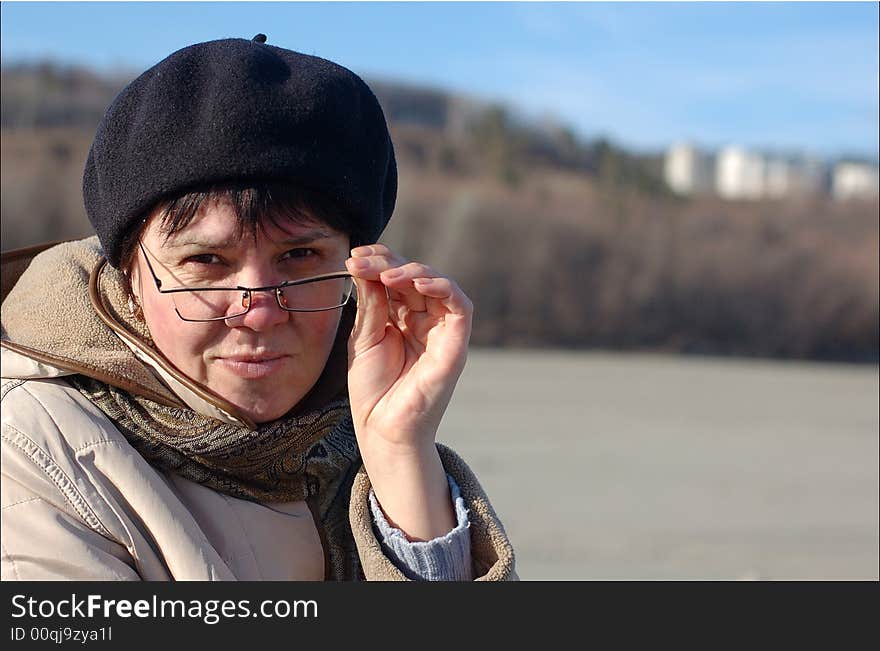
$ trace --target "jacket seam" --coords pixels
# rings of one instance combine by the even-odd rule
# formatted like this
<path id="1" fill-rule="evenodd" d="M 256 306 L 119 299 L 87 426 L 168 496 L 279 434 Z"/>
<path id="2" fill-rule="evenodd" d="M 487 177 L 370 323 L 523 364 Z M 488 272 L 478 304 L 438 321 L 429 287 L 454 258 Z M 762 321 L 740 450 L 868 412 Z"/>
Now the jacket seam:
<path id="1" fill-rule="evenodd" d="M 16 379 L 3 383 L 2 388 L 0 391 L 0 402 L 4 399 L 9 392 L 28 381 L 24 379 Z"/>
<path id="2" fill-rule="evenodd" d="M 93 447 L 104 444 L 118 444 L 119 442 L 109 438 L 103 438 L 85 443 L 75 448 L 70 448 L 73 453 L 78 453 Z M 47 414 L 52 419 L 54 424 L 61 430 L 56 420 L 49 413 L 44 404 L 34 393 L 25 388 L 24 391 L 42 405 Z M 18 386 L 33 381 L 40 381 L 29 379 L 17 380 L 16 386 L 12 386 L 7 389 L 7 385 L 3 385 L 7 393 Z M 21 433 L 15 426 L 9 424 L 9 427 Z M 59 379 L 64 382 L 63 378 L 44 378 L 47 379 Z M 66 388 L 70 388 L 68 384 Z"/>
<path id="3" fill-rule="evenodd" d="M 38 496 L 28 498 L 7 504 L 0 506 L 0 510 L 4 510 L 22 504 L 28 503 L 34 501 L 39 501 L 43 499 Z"/>
<path id="4" fill-rule="evenodd" d="M 121 442 L 110 439 L 102 439 L 86 443 L 76 448 L 71 448 L 73 452 L 78 453 L 89 449 L 95 447 L 102 445 L 120 445 Z"/>
<path id="5" fill-rule="evenodd" d="M 13 556 L 8 551 L 5 546 L 0 543 L 0 547 L 2 547 L 2 553 L 9 561 L 17 581 L 22 579 Z M 46 500 L 40 497 L 35 497 L 24 500 L 8 505 L 2 507 L 3 509 L 20 504 L 33 501 L 37 501 L 46 502 Z M 130 579 L 114 570 L 113 571 L 113 580 L 120 581 L 125 581 Z"/>
<path id="6" fill-rule="evenodd" d="M 4 426 L 29 443 L 33 450 L 29 450 L 17 440 L 3 433 L 3 439 L 20 450 L 58 489 L 60 493 L 80 517 L 85 524 L 105 537 L 115 540 L 112 535 L 76 488 L 74 482 L 54 460 L 28 436 L 8 423 Z"/>
<path id="7" fill-rule="evenodd" d="M 16 580 L 22 580 L 15 561 L 11 554 L 10 555 L 4 544 L 0 540 L 0 554 L 8 560 L 10 564 L 11 568 Z"/>

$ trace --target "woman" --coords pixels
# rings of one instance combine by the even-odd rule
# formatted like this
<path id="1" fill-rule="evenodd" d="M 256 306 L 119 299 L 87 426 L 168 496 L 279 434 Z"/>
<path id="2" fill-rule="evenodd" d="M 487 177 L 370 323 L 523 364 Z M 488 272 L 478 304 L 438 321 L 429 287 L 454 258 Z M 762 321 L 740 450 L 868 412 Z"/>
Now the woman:
<path id="1" fill-rule="evenodd" d="M 174 53 L 126 86 L 107 111 L 89 153 L 83 184 L 86 209 L 97 237 L 4 255 L 3 329 L 2 577 L 13 579 L 154 580 L 354 579 L 499 580 L 515 578 L 513 553 L 502 526 L 473 474 L 455 453 L 433 441 L 465 361 L 473 308 L 455 282 L 376 243 L 394 208 L 397 181 L 393 148 L 378 101 L 359 77 L 332 62 L 271 46 L 260 36 L 200 43 Z"/>

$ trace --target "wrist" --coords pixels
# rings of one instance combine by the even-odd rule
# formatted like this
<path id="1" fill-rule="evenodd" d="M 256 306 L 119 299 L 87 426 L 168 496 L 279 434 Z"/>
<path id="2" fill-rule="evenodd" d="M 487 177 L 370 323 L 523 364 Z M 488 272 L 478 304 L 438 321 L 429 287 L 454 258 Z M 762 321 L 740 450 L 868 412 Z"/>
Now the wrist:
<path id="1" fill-rule="evenodd" d="M 398 504 L 404 495 L 411 495 L 413 500 L 432 483 L 436 483 L 439 476 L 445 474 L 436 446 L 431 441 L 430 445 L 403 446 L 395 444 L 390 445 L 380 444 L 361 451 L 361 457 L 372 486 L 383 507 L 391 505 L 391 495 Z"/>
<path id="2" fill-rule="evenodd" d="M 389 523 L 394 527 L 401 530 L 410 541 L 426 541 L 445 535 L 454 528 L 456 520 L 447 477 L 436 447 L 432 443 L 430 447 L 421 446 L 404 450 L 395 446 L 393 451 L 375 447 L 370 454 L 361 454 L 375 496 Z"/>
<path id="3" fill-rule="evenodd" d="M 420 437 L 417 443 L 408 442 L 404 443 L 384 440 L 379 437 L 370 437 L 369 444 L 360 446 L 361 457 L 369 473 L 371 466 L 385 473 L 404 471 L 431 462 L 435 456 L 440 460 L 433 437 Z"/>

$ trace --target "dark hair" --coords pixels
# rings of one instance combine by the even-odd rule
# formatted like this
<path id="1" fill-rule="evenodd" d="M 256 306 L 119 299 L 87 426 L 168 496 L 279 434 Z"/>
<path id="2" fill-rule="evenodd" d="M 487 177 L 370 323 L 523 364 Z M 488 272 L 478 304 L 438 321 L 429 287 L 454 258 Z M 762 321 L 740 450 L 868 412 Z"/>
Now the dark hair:
<path id="1" fill-rule="evenodd" d="M 236 216 L 236 237 L 240 238 L 247 234 L 256 238 L 258 231 L 272 225 L 281 228 L 291 221 L 298 224 L 320 221 L 336 230 L 348 234 L 352 249 L 364 242 L 365 237 L 356 226 L 357 222 L 333 200 L 322 193 L 282 182 L 265 182 L 261 183 L 231 183 L 195 189 L 184 194 L 161 201 L 146 213 L 136 228 L 123 239 L 120 269 L 129 269 L 135 253 L 137 244 L 148 219 L 158 211 L 161 217 L 160 227 L 166 238 L 184 229 L 189 225 L 203 205 L 214 202 L 226 202 L 231 206 Z"/>

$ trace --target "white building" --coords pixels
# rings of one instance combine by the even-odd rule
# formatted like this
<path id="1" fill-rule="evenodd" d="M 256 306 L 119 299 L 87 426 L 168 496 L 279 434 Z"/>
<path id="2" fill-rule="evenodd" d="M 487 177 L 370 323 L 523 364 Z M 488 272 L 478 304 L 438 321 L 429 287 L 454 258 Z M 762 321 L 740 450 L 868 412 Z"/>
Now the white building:
<path id="1" fill-rule="evenodd" d="M 832 181 L 832 193 L 835 199 L 841 200 L 856 199 L 876 199 L 880 193 L 880 173 L 877 166 L 861 163 L 844 162 L 838 164 L 834 167 Z"/>
<path id="2" fill-rule="evenodd" d="M 688 195 L 710 192 L 713 188 L 713 172 L 711 158 L 691 145 L 682 143 L 670 147 L 666 154 L 664 161 L 664 177 L 668 187 L 679 194 Z"/>
<path id="3" fill-rule="evenodd" d="M 736 146 L 729 146 L 724 148 L 719 152 L 716 165 L 715 189 L 719 196 L 728 199 L 759 199 L 765 195 L 766 167 L 766 160 L 760 155 Z"/>
<path id="4" fill-rule="evenodd" d="M 701 193 L 713 193 L 728 200 L 782 199 L 832 194 L 839 199 L 861 198 L 870 199 L 880 196 L 877 164 L 851 162 L 839 163 L 833 171 L 825 161 L 807 153 L 759 152 L 740 145 L 730 145 L 723 148 L 714 156 L 687 144 L 677 144 L 667 150 L 664 161 L 664 177 L 668 186 L 679 194 L 690 195 Z"/>

